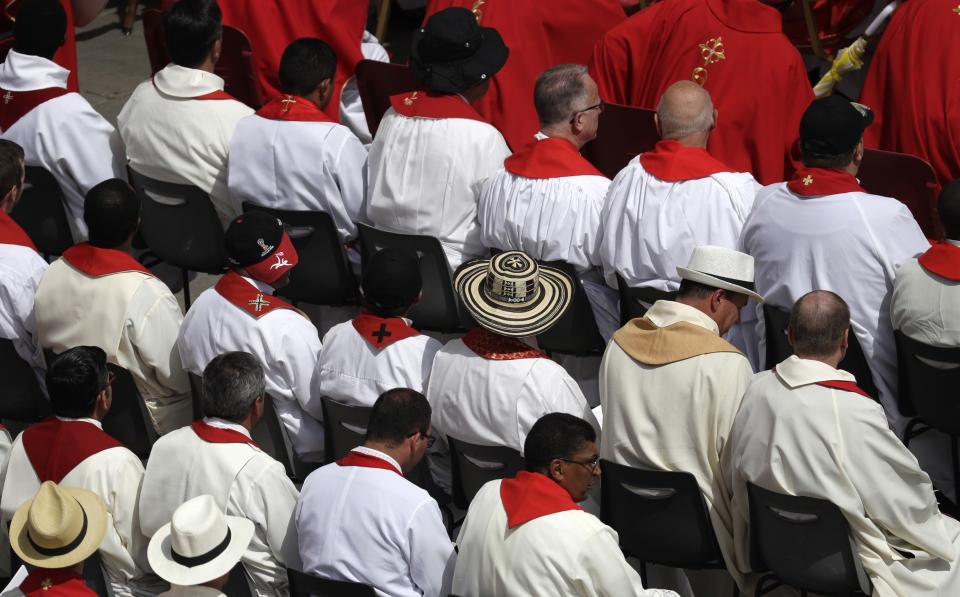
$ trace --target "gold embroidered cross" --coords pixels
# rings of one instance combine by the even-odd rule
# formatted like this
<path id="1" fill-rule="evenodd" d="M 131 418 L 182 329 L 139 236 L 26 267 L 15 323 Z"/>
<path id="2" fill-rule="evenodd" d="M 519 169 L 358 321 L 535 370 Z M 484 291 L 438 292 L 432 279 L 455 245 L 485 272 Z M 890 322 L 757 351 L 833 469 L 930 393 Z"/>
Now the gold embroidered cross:
<path id="1" fill-rule="evenodd" d="M 809 186 L 813 183 L 813 179 L 811 175 L 807 175 L 802 181 L 802 182 L 805 186 Z"/>
<path id="2" fill-rule="evenodd" d="M 285 113 L 289 111 L 291 105 L 297 103 L 295 99 L 291 96 L 287 96 L 280 101 L 283 106 L 281 112 Z"/>
<path id="3" fill-rule="evenodd" d="M 41 582 L 41 587 L 43 591 L 47 591 L 51 589 L 52 588 L 54 584 L 51 578 L 44 578 Z"/>
<path id="4" fill-rule="evenodd" d="M 471 11 L 475 18 L 478 24 L 481 21 L 483 14 L 482 10 L 480 10 L 480 7 L 485 4 L 485 0 L 476 0 L 473 5 Z"/>
<path id="5" fill-rule="evenodd" d="M 9 102 L 13 100 L 13 96 L 14 97 L 10 91 L 7 91 L 3 96 L 4 103 L 5 105 L 11 103 Z"/>
<path id="6" fill-rule="evenodd" d="M 717 37 L 709 40 L 705 43 L 699 45 L 701 55 L 704 60 L 704 67 L 718 62 L 725 59 L 725 49 L 721 37 Z"/>
<path id="7" fill-rule="evenodd" d="M 411 96 L 404 98 L 403 103 L 408 106 L 412 105 L 415 100 L 418 99 L 418 93 L 416 90 Z"/>

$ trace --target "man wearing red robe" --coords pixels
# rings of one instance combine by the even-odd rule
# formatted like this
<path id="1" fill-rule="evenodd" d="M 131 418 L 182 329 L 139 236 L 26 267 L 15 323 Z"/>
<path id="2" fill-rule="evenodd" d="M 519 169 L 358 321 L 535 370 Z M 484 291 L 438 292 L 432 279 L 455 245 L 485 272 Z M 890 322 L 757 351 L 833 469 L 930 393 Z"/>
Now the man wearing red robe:
<path id="1" fill-rule="evenodd" d="M 597 83 L 604 101 L 653 109 L 667 87 L 678 80 L 687 79 L 700 83 L 708 90 L 720 115 L 717 128 L 711 135 L 709 152 L 736 171 L 750 171 L 763 185 L 781 181 L 794 170 L 791 153 L 803 112 L 814 97 L 801 57 L 781 31 L 781 17 L 777 10 L 756 0 L 673 0 L 655 4 L 641 11 L 604 35 L 596 45 L 589 70 Z"/>
<path id="2" fill-rule="evenodd" d="M 488 94 L 473 104 L 477 111 L 499 129 L 511 147 L 516 150 L 530 143 L 538 130 L 538 121 L 532 100 L 535 80 L 544 70 L 558 64 L 569 63 L 585 64 L 589 58 L 594 44 L 604 33 L 625 20 L 626 16 L 618 0 L 428 0 L 426 16 L 450 7 L 461 7 L 472 10 L 480 26 L 495 28 L 511 51 L 505 67 L 493 78 Z"/>
<path id="3" fill-rule="evenodd" d="M 870 107 L 875 115 L 874 125 L 865 131 L 864 142 L 867 147 L 917 155 L 931 163 L 942 186 L 960 176 L 960 64 L 951 47 L 960 34 L 960 2 L 956 0 L 908 0 L 896 10 L 877 48 L 861 93 L 860 102 Z"/>

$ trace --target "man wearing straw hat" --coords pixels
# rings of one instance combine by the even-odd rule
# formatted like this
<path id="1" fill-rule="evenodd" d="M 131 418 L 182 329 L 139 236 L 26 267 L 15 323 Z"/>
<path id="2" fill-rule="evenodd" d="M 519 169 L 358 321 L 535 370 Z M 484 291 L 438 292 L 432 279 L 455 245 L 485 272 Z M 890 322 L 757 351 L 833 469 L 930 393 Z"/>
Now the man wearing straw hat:
<path id="1" fill-rule="evenodd" d="M 599 425 L 578 385 L 562 367 L 524 340 L 547 330 L 561 318 L 572 301 L 573 281 L 567 274 L 553 268 L 541 266 L 522 251 L 508 251 L 488 260 L 479 260 L 463 265 L 456 274 L 454 282 L 463 304 L 479 325 L 460 339 L 449 342 L 435 357 L 427 396 L 433 409 L 433 424 L 440 440 L 438 454 L 431 462 L 437 483 L 449 488 L 448 462 L 442 456 L 446 451 L 446 438 L 450 437 L 473 444 L 503 446 L 522 452 L 527 432 L 540 417 L 551 412 L 564 412 L 586 420 L 599 432 Z"/>
<path id="2" fill-rule="evenodd" d="M 41 486 L 35 496 L 23 503 L 16 512 L 10 525 L 11 546 L 19 558 L 29 567 L 30 571 L 18 587 L 4 592 L 2 597 L 40 596 L 53 597 L 97 596 L 85 583 L 83 576 L 83 562 L 97 551 L 107 527 L 107 507 L 100 497 L 87 490 L 60 486 L 47 480 Z"/>
<path id="3" fill-rule="evenodd" d="M 739 321 L 740 311 L 750 298 L 762 302 L 763 298 L 753 290 L 754 268 L 753 257 L 727 248 L 706 245 L 695 248 L 686 267 L 676 267 L 682 281 L 675 301 L 657 300 L 643 318 L 633 319 L 615 333 L 603 357 L 600 375 L 600 396 L 606 427 L 600 457 L 619 464 L 646 469 L 689 473 L 695 476 L 707 506 L 721 550 L 728 562 L 732 551 L 729 507 L 721 484 L 720 455 L 752 373 L 747 357 L 721 337 Z M 730 577 L 722 572 L 687 573 L 697 595 L 729 594 Z"/>

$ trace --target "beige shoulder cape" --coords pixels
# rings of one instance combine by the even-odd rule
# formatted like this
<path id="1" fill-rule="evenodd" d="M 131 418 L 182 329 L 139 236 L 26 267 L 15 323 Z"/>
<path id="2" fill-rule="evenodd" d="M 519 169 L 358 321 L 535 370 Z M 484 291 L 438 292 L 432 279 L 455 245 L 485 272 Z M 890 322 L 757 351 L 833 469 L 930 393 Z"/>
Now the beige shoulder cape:
<path id="1" fill-rule="evenodd" d="M 646 318 L 635 318 L 613 334 L 613 340 L 630 356 L 636 360 L 648 365 L 663 365 L 710 353 L 727 352 L 742 354 L 738 349 L 718 335 L 696 324 L 685 322 L 677 322 L 661 328 Z"/>

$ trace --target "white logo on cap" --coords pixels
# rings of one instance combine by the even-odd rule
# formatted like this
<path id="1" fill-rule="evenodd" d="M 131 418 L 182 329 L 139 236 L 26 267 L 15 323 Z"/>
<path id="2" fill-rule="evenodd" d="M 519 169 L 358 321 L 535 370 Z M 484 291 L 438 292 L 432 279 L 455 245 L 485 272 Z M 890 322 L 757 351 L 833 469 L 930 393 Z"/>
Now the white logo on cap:
<path id="1" fill-rule="evenodd" d="M 261 257 L 264 257 L 270 253 L 274 249 L 274 245 L 267 245 L 263 239 L 259 238 L 257 241 L 258 246 L 260 246 L 262 250 Z"/>
<path id="2" fill-rule="evenodd" d="M 291 265 L 287 260 L 283 258 L 284 252 L 280 251 L 275 254 L 275 256 L 278 261 L 270 266 L 270 270 L 273 270 L 291 266 Z"/>

